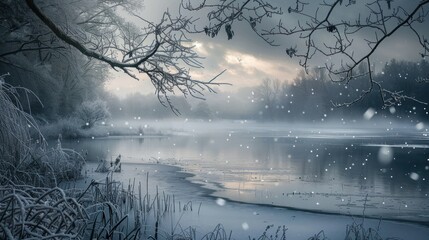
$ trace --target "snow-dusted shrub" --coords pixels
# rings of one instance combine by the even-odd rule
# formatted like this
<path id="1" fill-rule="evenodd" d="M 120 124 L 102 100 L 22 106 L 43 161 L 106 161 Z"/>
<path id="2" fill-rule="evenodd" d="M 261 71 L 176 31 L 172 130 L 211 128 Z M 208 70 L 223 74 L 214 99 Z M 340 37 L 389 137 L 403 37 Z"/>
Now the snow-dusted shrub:
<path id="1" fill-rule="evenodd" d="M 73 139 L 78 138 L 82 136 L 81 129 L 81 125 L 77 119 L 73 118 L 62 118 L 64 119 L 59 119 L 59 120 L 50 124 L 44 125 L 46 126 L 41 126 L 41 130 L 43 134 L 44 137 L 48 139 L 55 139 L 59 138 L 66 139 Z"/>
<path id="2" fill-rule="evenodd" d="M 60 119 L 62 120 L 58 122 L 58 131 L 60 135 L 61 133 L 62 138 L 67 139 L 71 139 L 80 137 L 79 136 L 79 128 L 80 128 L 79 124 L 77 120 L 73 118 L 67 118 L 65 119 Z"/>
<path id="3" fill-rule="evenodd" d="M 65 151 L 60 144 L 49 150 L 44 138 L 41 134 L 36 123 L 29 113 L 24 111 L 20 101 L 18 91 L 22 91 L 27 94 L 31 94 L 30 90 L 9 86 L 4 80 L 5 75 L 1 75 L 0 78 L 0 174 L 0 183 L 29 184 L 36 186 L 55 186 L 62 180 L 74 178 L 80 175 L 83 164 L 83 159 L 78 154 L 71 151 Z M 32 130 L 34 133 L 30 134 Z"/>
<path id="4" fill-rule="evenodd" d="M 82 156 L 76 152 L 72 150 L 62 148 L 60 140 L 58 140 L 57 146 L 49 149 L 47 148 L 33 148 L 31 152 L 23 162 L 22 168 L 25 170 L 26 182 L 36 186 L 43 186 L 50 187 L 57 186 L 61 181 L 79 178 L 84 164 L 84 160 Z M 14 180 L 18 181 L 19 179 Z"/>
<path id="5" fill-rule="evenodd" d="M 101 100 L 97 100 L 93 101 L 86 101 L 82 103 L 80 107 L 76 110 L 76 116 L 82 123 L 82 128 L 91 128 L 98 122 L 106 119 L 110 117 L 110 113 L 107 106 L 106 102 Z"/>
<path id="6" fill-rule="evenodd" d="M 23 111 L 22 108 L 17 91 L 19 88 L 12 87 L 3 80 L 8 75 L 0 75 L 0 144 L 0 156 L 2 159 L 19 158 L 22 153 L 26 152 L 30 143 L 30 128 L 36 126 L 34 119 L 28 114 Z"/>

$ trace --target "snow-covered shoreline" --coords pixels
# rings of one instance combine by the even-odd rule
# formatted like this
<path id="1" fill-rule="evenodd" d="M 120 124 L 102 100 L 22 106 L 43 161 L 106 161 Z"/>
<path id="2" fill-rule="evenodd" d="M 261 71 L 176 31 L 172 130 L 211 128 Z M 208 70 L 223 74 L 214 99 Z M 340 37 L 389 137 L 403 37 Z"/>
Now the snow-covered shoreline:
<path id="1" fill-rule="evenodd" d="M 189 180 L 194 183 L 201 184 L 203 188 L 212 190 L 211 196 L 237 202 L 268 206 L 315 213 L 333 214 L 362 217 L 377 219 L 385 219 L 423 224 L 428 226 L 429 218 L 429 202 L 426 196 L 419 197 L 411 196 L 372 194 L 357 194 L 341 193 L 341 191 L 329 192 L 324 189 L 317 188 L 318 183 L 311 181 L 305 181 L 297 177 L 287 180 L 278 180 L 282 177 L 272 173 L 268 173 L 262 177 L 265 179 L 252 179 L 247 173 L 227 172 L 216 174 L 211 171 L 209 173 L 205 172 L 200 169 L 194 169 L 189 171 L 195 174 Z M 316 191 L 312 191 L 308 189 L 316 189 Z M 288 184 L 293 186 L 284 186 Z M 299 188 L 295 188 L 298 184 Z M 341 189 L 341 185 L 337 188 Z"/>
<path id="2" fill-rule="evenodd" d="M 181 227 L 190 226 L 195 227 L 200 234 L 211 231 L 218 223 L 222 223 L 227 231 L 231 230 L 236 238 L 261 235 L 267 225 L 284 226 L 288 227 L 287 236 L 292 239 L 308 238 L 322 230 L 329 239 L 343 239 L 346 226 L 354 221 L 361 223 L 362 218 L 342 215 L 320 213 L 309 211 L 303 211 L 277 207 L 264 204 L 255 204 L 239 202 L 223 198 L 224 202 L 218 200 L 217 195 L 213 190 L 204 187 L 197 182 L 193 181 L 194 175 L 182 167 L 175 165 L 174 160 L 160 164 L 150 162 L 138 163 L 123 163 L 123 172 L 114 174 L 114 178 L 125 185 L 140 182 L 144 183 L 149 172 L 149 192 L 154 192 L 158 187 L 158 191 L 175 196 L 177 201 L 185 202 L 192 201 L 194 205 L 194 212 L 171 214 L 171 221 L 166 221 L 164 226 L 166 230 L 171 228 L 170 224 L 180 222 Z M 375 229 L 379 228 L 380 235 L 384 237 L 396 237 L 404 239 L 424 239 L 429 233 L 429 228 L 421 225 L 397 221 L 371 219 L 365 218 L 365 226 Z M 96 163 L 88 163 L 86 167 L 86 177 L 73 184 L 77 187 L 87 185 L 91 179 L 101 180 L 105 178 L 105 174 L 95 173 Z M 200 203 L 200 209 L 195 210 Z"/>

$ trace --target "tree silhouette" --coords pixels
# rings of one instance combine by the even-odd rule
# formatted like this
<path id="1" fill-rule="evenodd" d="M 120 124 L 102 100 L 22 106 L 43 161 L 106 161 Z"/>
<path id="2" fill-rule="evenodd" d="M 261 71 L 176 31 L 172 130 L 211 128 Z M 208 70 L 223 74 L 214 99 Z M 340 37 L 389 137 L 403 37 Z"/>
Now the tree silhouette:
<path id="1" fill-rule="evenodd" d="M 323 66 L 328 72 L 328 77 L 332 81 L 346 84 L 363 76 L 368 76 L 369 88 L 360 90 L 360 95 L 348 102 L 333 104 L 337 106 L 348 106 L 361 100 L 367 95 L 375 90 L 379 92 L 384 107 L 388 107 L 406 99 L 424 103 L 413 97 L 408 96 L 399 91 L 392 91 L 374 79 L 374 66 L 372 62 L 377 50 L 385 44 L 387 40 L 405 30 L 411 33 L 406 37 L 420 46 L 420 56 L 424 58 L 429 55 L 429 43 L 425 35 L 427 19 L 429 12 L 429 0 L 413 1 L 367 0 L 358 1 L 352 0 L 322 0 L 312 1 L 296 0 L 289 6 L 290 2 L 282 1 L 285 5 L 281 6 L 272 1 L 262 0 L 253 1 L 247 0 L 227 0 L 223 1 L 213 0 L 182 0 L 182 8 L 189 11 L 203 11 L 207 13 L 208 25 L 201 27 L 195 26 L 188 31 L 195 32 L 201 32 L 200 28 L 214 38 L 224 25 L 231 29 L 239 22 L 248 22 L 252 30 L 261 38 L 272 46 L 283 46 L 288 56 L 299 59 L 299 63 L 307 72 L 321 59 L 329 59 Z M 360 64 L 365 64 L 367 71 L 363 73 L 357 71 Z M 295 43 L 291 46 L 287 46 L 291 41 Z M 287 8 L 287 12 L 282 11 Z"/>
<path id="2" fill-rule="evenodd" d="M 91 59 L 95 59 L 108 65 L 117 71 L 121 71 L 138 80 L 145 76 L 149 78 L 155 88 L 155 92 L 159 100 L 163 105 L 168 106 L 177 114 L 177 110 L 171 103 L 170 96 L 178 92 L 198 98 L 203 98 L 205 91 L 214 92 L 213 86 L 223 84 L 214 81 L 220 74 L 208 80 L 199 80 L 192 78 L 189 68 L 202 68 L 200 58 L 194 50 L 191 40 L 186 35 L 188 26 L 192 23 L 187 17 L 175 17 L 167 11 L 163 13 L 159 22 L 155 23 L 144 18 L 135 12 L 138 1 L 129 0 L 125 1 L 116 1 L 104 0 L 93 2 L 79 0 L 65 3 L 50 1 L 24 0 L 26 2 L 11 2 L 2 4 L 6 7 L 16 5 L 21 14 L 27 13 L 30 9 L 38 24 L 45 26 L 45 33 L 40 36 L 23 43 L 18 48 L 8 52 L 0 53 L 0 59 L 7 56 L 22 52 L 42 50 L 59 50 L 72 47 Z M 125 11 L 135 19 L 139 21 L 138 26 L 120 16 L 119 11 Z M 22 33 L 26 34 L 23 29 L 28 23 L 24 22 L 22 26 L 16 26 Z M 7 19 L 7 23 L 13 27 L 13 19 Z M 43 44 L 33 45 L 43 38 Z"/>

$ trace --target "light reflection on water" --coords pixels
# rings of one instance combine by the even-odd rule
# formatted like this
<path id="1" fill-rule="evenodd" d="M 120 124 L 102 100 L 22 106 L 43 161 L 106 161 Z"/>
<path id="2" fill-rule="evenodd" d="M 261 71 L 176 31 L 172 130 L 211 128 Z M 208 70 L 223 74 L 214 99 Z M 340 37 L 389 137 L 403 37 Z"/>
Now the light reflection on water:
<path id="1" fill-rule="evenodd" d="M 255 203 L 270 204 L 310 210 L 358 214 L 362 213 L 364 204 L 368 215 L 381 215 L 386 218 L 399 218 L 423 221 L 429 220 L 428 181 L 429 150 L 424 147 L 428 140 L 418 134 L 398 131 L 383 132 L 346 130 L 337 132 L 319 131 L 304 129 L 292 131 L 266 131 L 262 129 L 248 130 L 244 128 L 237 131 L 226 131 L 218 130 L 214 132 L 195 135 L 179 135 L 159 137 L 113 137 L 98 139 L 88 139 L 63 142 L 63 146 L 87 153 L 88 161 L 106 159 L 111 160 L 121 153 L 123 162 L 152 162 L 157 161 L 180 165 L 197 175 L 192 179 L 218 191 L 214 195 L 234 200 Z M 393 161 L 387 165 L 379 162 L 378 157 L 380 146 L 392 145 Z M 411 173 L 419 174 L 417 180 L 410 178 Z"/>

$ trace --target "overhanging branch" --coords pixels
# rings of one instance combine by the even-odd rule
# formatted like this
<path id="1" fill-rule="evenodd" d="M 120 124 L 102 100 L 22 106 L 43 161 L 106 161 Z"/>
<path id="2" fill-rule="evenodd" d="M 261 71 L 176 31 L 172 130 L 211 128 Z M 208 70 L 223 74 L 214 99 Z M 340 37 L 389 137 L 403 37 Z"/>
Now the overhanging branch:
<path id="1" fill-rule="evenodd" d="M 156 53 L 160 45 L 161 44 L 157 41 L 154 47 L 148 55 L 135 62 L 131 63 L 124 63 L 103 55 L 94 51 L 92 51 L 87 48 L 77 40 L 73 38 L 67 34 L 59 27 L 46 15 L 42 11 L 35 3 L 34 0 L 26 0 L 27 5 L 33 12 L 55 35 L 66 43 L 74 47 L 78 50 L 83 54 L 89 57 L 94 58 L 109 64 L 110 66 L 119 68 L 123 69 L 128 68 L 137 68 L 141 64 L 145 62 Z"/>

